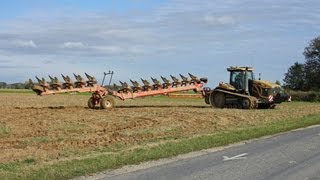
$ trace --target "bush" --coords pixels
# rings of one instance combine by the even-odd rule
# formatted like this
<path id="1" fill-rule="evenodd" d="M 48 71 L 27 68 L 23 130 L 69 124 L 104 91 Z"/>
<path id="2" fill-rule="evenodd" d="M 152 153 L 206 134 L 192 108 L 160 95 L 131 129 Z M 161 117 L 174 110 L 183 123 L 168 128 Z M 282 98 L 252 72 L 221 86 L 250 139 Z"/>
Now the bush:
<path id="1" fill-rule="evenodd" d="M 289 93 L 291 96 L 293 101 L 299 101 L 316 102 L 320 102 L 320 92 L 312 91 L 289 91 Z"/>

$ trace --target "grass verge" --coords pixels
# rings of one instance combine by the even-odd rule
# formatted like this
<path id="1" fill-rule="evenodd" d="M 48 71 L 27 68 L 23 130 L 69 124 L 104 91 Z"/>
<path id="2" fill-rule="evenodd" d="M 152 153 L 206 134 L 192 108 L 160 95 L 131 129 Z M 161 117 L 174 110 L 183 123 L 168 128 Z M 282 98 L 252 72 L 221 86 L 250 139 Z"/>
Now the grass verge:
<path id="1" fill-rule="evenodd" d="M 74 177 L 102 171 L 108 169 L 113 169 L 130 164 L 134 164 L 145 161 L 175 156 L 181 154 L 204 149 L 222 146 L 250 139 L 278 133 L 300 128 L 307 127 L 313 125 L 320 124 L 320 114 L 315 114 L 300 118 L 283 120 L 270 123 L 244 127 L 219 133 L 218 133 L 191 138 L 186 138 L 173 142 L 169 142 L 155 146 L 121 151 L 106 155 L 102 155 L 78 160 L 64 161 L 49 165 L 38 167 L 33 164 L 37 162 L 28 163 L 24 162 L 15 163 L 10 165 L 0 164 L 0 175 L 7 179 L 17 179 L 21 178 L 26 179 L 68 179 Z"/>

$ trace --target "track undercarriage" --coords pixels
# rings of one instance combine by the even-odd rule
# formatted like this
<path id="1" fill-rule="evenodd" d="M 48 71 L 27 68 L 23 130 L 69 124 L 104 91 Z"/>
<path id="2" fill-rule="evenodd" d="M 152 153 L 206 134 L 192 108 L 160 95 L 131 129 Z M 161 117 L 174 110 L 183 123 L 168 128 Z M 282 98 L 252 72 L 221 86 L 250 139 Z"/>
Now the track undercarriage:
<path id="1" fill-rule="evenodd" d="M 270 108 L 271 109 L 275 108 L 276 105 L 272 101 L 261 99 L 256 98 L 256 97 L 238 93 L 232 92 L 226 90 L 220 89 L 215 89 L 206 95 L 206 103 L 209 104 L 214 107 L 221 108 L 227 108 L 248 109 L 266 109 Z"/>
<path id="2" fill-rule="evenodd" d="M 220 108 L 230 108 L 249 109 L 254 109 L 258 107 L 258 101 L 256 97 L 240 94 L 231 92 L 224 90 L 219 89 L 215 89 L 213 93 L 210 94 L 209 99 L 209 103 L 213 106 Z"/>

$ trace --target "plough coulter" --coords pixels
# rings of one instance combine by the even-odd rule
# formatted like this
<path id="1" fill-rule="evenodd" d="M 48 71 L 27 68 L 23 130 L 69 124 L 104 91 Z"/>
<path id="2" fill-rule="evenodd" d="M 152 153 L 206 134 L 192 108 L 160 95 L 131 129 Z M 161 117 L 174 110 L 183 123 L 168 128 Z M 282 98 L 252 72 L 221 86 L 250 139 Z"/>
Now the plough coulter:
<path id="1" fill-rule="evenodd" d="M 64 82 L 60 82 L 57 77 L 53 77 L 49 76 L 50 80 L 48 83 L 44 78 L 39 78 L 36 76 L 38 83 L 33 83 L 31 79 L 29 81 L 32 86 L 33 91 L 37 93 L 37 95 L 45 95 L 66 93 L 83 92 L 88 92 L 93 94 L 88 101 L 88 107 L 93 109 L 100 106 L 100 108 L 105 109 L 109 109 L 115 106 L 114 98 L 118 98 L 122 100 L 131 99 L 142 97 L 152 96 L 159 95 L 168 95 L 169 93 L 173 93 L 192 90 L 196 92 L 202 92 L 204 86 L 207 82 L 207 78 L 199 78 L 189 73 L 189 77 L 184 76 L 180 74 L 181 80 L 171 75 L 171 80 L 161 76 L 162 82 L 155 78 L 151 78 L 152 83 L 145 79 L 141 79 L 142 84 L 136 81 L 130 79 L 131 85 L 126 82 L 120 81 L 120 85 L 114 84 L 111 87 L 110 85 L 111 80 L 113 73 L 104 73 L 104 80 L 107 74 L 112 74 L 109 82 L 109 86 L 99 85 L 95 77 L 89 75 L 85 72 L 86 80 L 79 75 L 74 74 L 75 82 L 68 76 L 62 75 Z"/>

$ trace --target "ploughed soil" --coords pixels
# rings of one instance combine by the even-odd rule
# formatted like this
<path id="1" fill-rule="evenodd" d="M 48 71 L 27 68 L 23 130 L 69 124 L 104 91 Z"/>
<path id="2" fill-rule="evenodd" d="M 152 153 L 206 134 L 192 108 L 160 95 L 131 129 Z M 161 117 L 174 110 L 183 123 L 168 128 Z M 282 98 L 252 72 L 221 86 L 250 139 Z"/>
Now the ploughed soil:
<path id="1" fill-rule="evenodd" d="M 172 99 L 165 97 L 159 97 L 129 100 L 125 101 L 116 100 L 117 107 L 110 110 L 90 109 L 86 107 L 89 96 L 83 95 L 62 95 L 38 96 L 31 94 L 0 93 L 0 163 L 7 163 L 21 161 L 32 158 L 38 163 L 48 163 L 55 161 L 78 158 L 88 155 L 93 152 L 104 152 L 121 147 L 132 147 L 189 137 L 215 133 L 234 128 L 250 126 L 260 123 L 266 123 L 283 119 L 297 118 L 312 114 L 320 113 L 320 104 L 314 103 L 282 103 L 274 109 L 266 110 L 217 109 L 207 106 L 202 99 Z"/>

